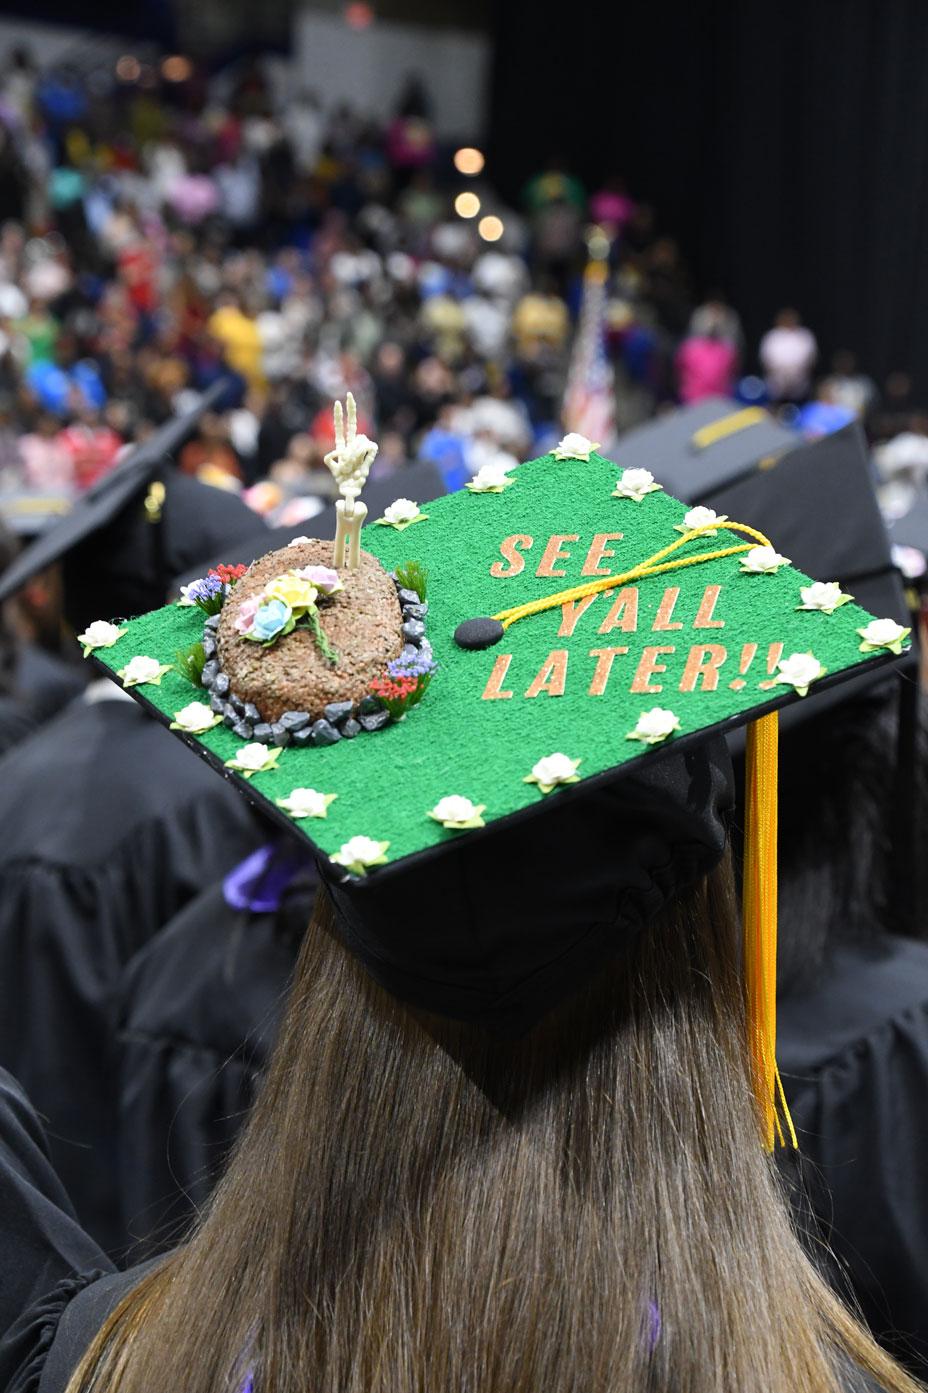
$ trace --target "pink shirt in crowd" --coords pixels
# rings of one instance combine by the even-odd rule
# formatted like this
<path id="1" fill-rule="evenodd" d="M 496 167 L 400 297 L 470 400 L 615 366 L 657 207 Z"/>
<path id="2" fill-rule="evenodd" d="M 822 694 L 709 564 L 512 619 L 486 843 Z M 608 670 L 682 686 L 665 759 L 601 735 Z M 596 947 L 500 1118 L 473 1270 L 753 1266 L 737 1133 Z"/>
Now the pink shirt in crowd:
<path id="1" fill-rule="evenodd" d="M 715 395 L 730 396 L 733 390 L 738 361 L 737 350 L 729 341 L 705 337 L 690 337 L 683 342 L 677 352 L 675 361 L 677 376 L 679 397 L 682 403 L 687 404 Z"/>

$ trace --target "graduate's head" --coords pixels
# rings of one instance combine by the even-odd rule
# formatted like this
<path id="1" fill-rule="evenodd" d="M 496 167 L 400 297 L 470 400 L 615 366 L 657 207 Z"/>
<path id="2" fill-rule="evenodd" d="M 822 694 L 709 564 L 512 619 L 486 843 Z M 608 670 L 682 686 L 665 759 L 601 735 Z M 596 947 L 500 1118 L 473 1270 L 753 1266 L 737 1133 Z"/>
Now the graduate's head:
<path id="1" fill-rule="evenodd" d="M 88 1361 L 111 1355 L 126 1393 L 160 1382 L 196 1393 L 243 1384 L 253 1364 L 256 1389 L 454 1393 L 462 1389 L 686 1388 L 703 1393 L 738 1387 L 837 1393 L 842 1350 L 896 1390 L 906 1385 L 820 1283 L 794 1241 L 763 1150 L 790 1124 L 776 1104 L 773 1053 L 776 710 L 863 669 L 883 669 L 894 657 L 863 636 L 870 617 L 849 604 L 803 605 L 804 577 L 750 523 L 692 516 L 649 475 L 615 466 L 574 433 L 553 454 L 422 508 L 405 498 L 365 530 L 360 559 L 331 551 L 335 582 L 305 539 L 203 598 L 218 615 L 174 607 L 106 634 L 97 659 L 129 686 L 139 652 L 158 661 L 202 635 L 217 663 L 203 672 L 211 703 L 193 701 L 178 672 L 160 673 L 141 693 L 206 758 L 316 849 L 330 887 L 306 938 L 280 1039 L 261 1098 L 208 1215 L 188 1246 L 119 1309 Z M 749 820 L 743 935 L 732 903 L 726 844 L 730 773 L 720 733 L 749 722 Z M 240 698 L 246 682 L 267 722 L 239 734 L 214 703 L 220 692 Z M 380 643 L 385 665 L 358 700 L 357 664 Z M 280 711 L 296 672 L 304 710 Z"/>

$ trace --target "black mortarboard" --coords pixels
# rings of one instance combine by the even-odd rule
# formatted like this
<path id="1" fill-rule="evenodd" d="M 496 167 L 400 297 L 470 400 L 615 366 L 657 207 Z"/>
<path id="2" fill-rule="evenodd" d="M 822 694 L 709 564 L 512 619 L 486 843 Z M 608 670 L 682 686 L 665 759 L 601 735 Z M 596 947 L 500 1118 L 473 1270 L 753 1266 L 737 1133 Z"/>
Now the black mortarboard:
<path id="1" fill-rule="evenodd" d="M 727 398 L 713 397 L 667 413 L 621 436 L 616 447 L 616 463 L 625 468 L 646 468 L 674 496 L 691 504 L 713 502 L 715 492 L 796 446 L 800 438 L 761 407 L 743 407 Z"/>
<path id="2" fill-rule="evenodd" d="M 102 612 L 131 615 L 148 610 L 163 601 L 173 577 L 222 545 L 254 532 L 258 526 L 254 513 L 237 497 L 177 473 L 168 459 L 220 393 L 217 383 L 193 410 L 161 427 L 75 503 L 70 513 L 26 548 L 0 579 L 0 602 L 10 597 L 35 575 L 56 562 L 64 560 L 65 612 L 78 630 Z"/>

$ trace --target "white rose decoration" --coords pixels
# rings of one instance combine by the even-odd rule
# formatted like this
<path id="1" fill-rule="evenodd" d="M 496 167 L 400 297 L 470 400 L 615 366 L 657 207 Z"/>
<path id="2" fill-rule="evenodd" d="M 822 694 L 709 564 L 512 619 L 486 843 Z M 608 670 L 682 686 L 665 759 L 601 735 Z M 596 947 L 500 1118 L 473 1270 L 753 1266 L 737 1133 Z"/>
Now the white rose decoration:
<path id="1" fill-rule="evenodd" d="M 458 795 L 447 795 L 441 799 L 427 815 L 447 828 L 456 830 L 460 829 L 481 827 L 485 825 L 482 816 L 486 805 L 476 805 L 468 798 Z"/>
<path id="2" fill-rule="evenodd" d="M 534 766 L 530 775 L 525 777 L 524 782 L 537 784 L 543 794 L 550 793 L 556 786 L 579 781 L 578 769 L 581 759 L 573 759 L 561 753 L 555 753 L 539 760 Z"/>
<path id="3" fill-rule="evenodd" d="M 617 482 L 612 496 L 631 499 L 636 502 L 641 502 L 646 495 L 652 492 L 661 490 L 662 486 L 656 482 L 651 471 L 643 468 L 631 468 L 625 470 Z"/>
<path id="4" fill-rule="evenodd" d="M 746 573 L 759 574 L 769 574 L 774 573 L 783 566 L 790 564 L 790 559 L 778 553 L 772 546 L 761 545 L 750 548 L 741 558 L 741 570 Z"/>
<path id="5" fill-rule="evenodd" d="M 871 620 L 864 628 L 856 630 L 862 640 L 859 651 L 864 652 L 871 652 L 884 649 L 898 655 L 903 651 L 903 646 L 911 631 L 889 618 Z"/>
<path id="6" fill-rule="evenodd" d="M 202 734 L 220 722 L 221 717 L 213 712 L 207 704 L 195 700 L 174 714 L 174 719 L 170 725 L 170 729 L 178 729 L 193 734 Z"/>
<path id="7" fill-rule="evenodd" d="M 817 611 L 830 615 L 838 608 L 852 600 L 852 596 L 842 591 L 839 582 L 815 582 L 799 589 L 802 602 L 796 609 L 810 611 Z"/>
<path id="8" fill-rule="evenodd" d="M 306 536 L 299 536 L 292 539 L 288 544 L 288 546 L 295 546 L 304 544 L 313 540 Z"/>
<path id="9" fill-rule="evenodd" d="M 256 773 L 275 769 L 281 752 L 279 748 L 271 748 L 260 742 L 252 742 L 242 746 L 232 759 L 225 761 L 225 767 L 233 769 L 240 773 L 246 778 L 251 778 Z"/>
<path id="10" fill-rule="evenodd" d="M 377 520 L 378 524 L 393 527 L 397 530 L 402 530 L 415 523 L 426 519 L 427 515 L 420 511 L 419 505 L 415 501 L 402 497 L 397 499 L 385 509 L 383 517 Z"/>
<path id="11" fill-rule="evenodd" d="M 471 480 L 467 481 L 465 487 L 470 491 L 477 493 L 500 493 L 515 482 L 499 464 L 488 463 L 482 466 Z"/>
<path id="12" fill-rule="evenodd" d="M 155 659 L 141 655 L 132 658 L 118 673 L 125 687 L 147 684 L 160 685 L 163 675 L 171 669 L 171 665 L 158 663 Z"/>
<path id="13" fill-rule="evenodd" d="M 194 607 L 195 601 L 189 596 L 189 591 L 194 581 L 189 585 L 182 585 L 180 588 L 180 596 L 176 602 L 177 606 L 182 607 Z"/>
<path id="14" fill-rule="evenodd" d="M 326 818 L 329 805 L 337 798 L 337 794 L 325 794 L 310 788 L 300 787 L 292 790 L 286 798 L 275 800 L 278 806 L 295 819 L 314 818 Z"/>
<path id="15" fill-rule="evenodd" d="M 626 739 L 637 740 L 649 745 L 655 745 L 661 743 L 680 728 L 680 720 L 671 710 L 656 707 L 640 714 L 633 730 L 627 734 Z"/>
<path id="16" fill-rule="evenodd" d="M 778 673 L 777 682 L 793 686 L 800 696 L 805 696 L 811 683 L 823 676 L 826 670 L 817 658 L 811 653 L 802 654 L 796 653 L 777 663 Z"/>
<path id="17" fill-rule="evenodd" d="M 368 867 L 386 863 L 387 858 L 385 854 L 390 845 L 389 841 L 378 841 L 359 834 L 342 845 L 339 851 L 330 857 L 332 862 L 341 866 L 356 875 L 363 876 Z"/>
<path id="18" fill-rule="evenodd" d="M 689 509 L 685 515 L 682 523 L 676 525 L 675 530 L 684 533 L 700 528 L 708 529 L 702 534 L 707 537 L 717 535 L 715 525 L 724 523 L 728 521 L 727 515 L 718 515 L 714 509 L 701 505 Z"/>
<path id="19" fill-rule="evenodd" d="M 599 442 L 595 443 L 579 433 L 571 432 L 564 436 L 552 453 L 557 460 L 577 459 L 588 462 L 592 452 L 599 449 Z"/>
<path id="20" fill-rule="evenodd" d="M 83 633 L 77 636 L 83 647 L 83 655 L 85 659 L 93 649 L 110 647 L 128 631 L 108 621 L 98 620 L 91 623 Z"/>

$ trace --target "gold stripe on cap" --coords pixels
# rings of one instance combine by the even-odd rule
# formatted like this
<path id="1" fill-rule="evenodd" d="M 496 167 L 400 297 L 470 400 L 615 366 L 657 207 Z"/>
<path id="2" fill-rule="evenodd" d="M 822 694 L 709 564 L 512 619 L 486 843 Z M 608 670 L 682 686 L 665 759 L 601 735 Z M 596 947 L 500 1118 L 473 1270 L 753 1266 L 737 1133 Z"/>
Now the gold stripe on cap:
<path id="1" fill-rule="evenodd" d="M 691 437 L 691 443 L 695 449 L 704 449 L 731 435 L 768 420 L 768 413 L 760 407 L 752 406 L 727 415 L 698 429 Z"/>

